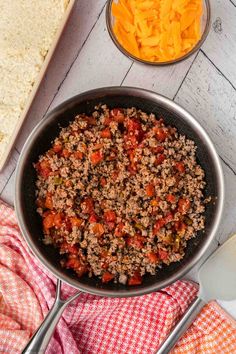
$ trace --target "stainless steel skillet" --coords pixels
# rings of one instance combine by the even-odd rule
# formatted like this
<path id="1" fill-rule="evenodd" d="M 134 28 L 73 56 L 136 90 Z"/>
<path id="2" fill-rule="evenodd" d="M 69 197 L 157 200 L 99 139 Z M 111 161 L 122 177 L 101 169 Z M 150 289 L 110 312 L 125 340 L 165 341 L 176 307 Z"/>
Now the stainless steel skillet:
<path id="1" fill-rule="evenodd" d="M 24 146 L 17 166 L 15 188 L 15 208 L 21 230 L 31 250 L 47 269 L 51 271 L 58 279 L 81 291 L 101 296 L 120 297 L 140 296 L 160 289 L 181 278 L 194 266 L 198 263 L 207 250 L 215 236 L 220 220 L 223 208 L 224 190 L 223 175 L 218 155 L 210 139 L 204 130 L 192 116 L 181 107 L 172 101 L 153 92 L 129 87 L 108 87 L 85 92 L 66 101 L 49 113 L 36 127 L 30 135 Z M 196 237 L 188 242 L 185 256 L 180 262 L 163 267 L 155 276 L 145 276 L 142 285 L 130 287 L 119 284 L 102 284 L 97 279 L 84 277 L 79 279 L 71 272 L 61 268 L 58 255 L 54 248 L 46 247 L 42 242 L 42 232 L 41 221 L 35 210 L 35 185 L 36 175 L 33 165 L 37 158 L 49 148 L 52 140 L 58 135 L 61 126 L 67 126 L 76 114 L 84 112 L 90 114 L 98 103 L 106 104 L 110 107 L 137 107 L 148 113 L 152 112 L 163 117 L 166 123 L 175 126 L 183 134 L 194 140 L 197 146 L 197 159 L 205 171 L 207 184 L 206 196 L 212 196 L 214 202 L 208 205 L 205 213 L 206 219 L 206 227 L 204 232 L 199 232 Z M 49 314 L 47 320 L 47 328 L 55 327 L 58 319 L 55 313 L 62 310 L 65 306 L 56 304 L 53 314 Z M 37 352 L 44 350 L 47 344 L 44 331 L 43 336 L 36 335 L 33 342 L 42 342 L 42 337 L 45 339 L 42 346 L 38 346 Z M 60 282 L 57 294 L 57 300 L 59 300 Z M 30 350 L 35 351 L 31 345 Z"/>

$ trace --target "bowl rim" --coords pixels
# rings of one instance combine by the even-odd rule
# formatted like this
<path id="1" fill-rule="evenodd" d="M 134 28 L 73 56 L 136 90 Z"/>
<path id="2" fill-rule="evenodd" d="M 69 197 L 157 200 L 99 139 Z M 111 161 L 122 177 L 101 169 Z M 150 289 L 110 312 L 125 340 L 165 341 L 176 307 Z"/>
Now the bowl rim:
<path id="1" fill-rule="evenodd" d="M 25 240 L 31 250 L 38 260 L 55 276 L 62 281 L 75 288 L 83 292 L 101 296 L 114 297 L 126 297 L 139 296 L 153 292 L 164 288 L 177 280 L 182 278 L 187 273 L 201 260 L 208 250 L 214 239 L 220 223 L 223 211 L 225 194 L 224 177 L 221 165 L 220 159 L 210 138 L 204 129 L 190 113 L 173 101 L 155 92 L 139 88 L 114 86 L 116 87 L 105 87 L 84 92 L 70 98 L 59 105 L 51 111 L 38 123 L 29 136 L 24 145 L 17 164 L 15 183 L 15 198 L 14 205 L 20 229 Z M 47 123 L 48 119 L 52 119 L 59 112 L 67 107 L 71 107 L 76 102 L 88 101 L 88 96 L 95 98 L 119 94 L 140 97 L 151 100 L 157 104 L 161 104 L 182 116 L 185 120 L 196 128 L 209 148 L 216 169 L 217 179 L 219 185 L 218 190 L 218 203 L 215 215 L 215 219 L 211 231 L 207 236 L 205 242 L 193 256 L 191 260 L 186 263 L 183 267 L 171 275 L 166 279 L 144 287 L 139 289 L 138 287 L 132 287 L 128 290 L 101 289 L 91 285 L 78 284 L 79 280 L 74 279 L 62 272 L 54 265 L 47 260 L 34 243 L 24 221 L 23 213 L 21 207 L 21 194 L 23 181 L 24 163 L 33 144 L 35 139 Z"/>
<path id="2" fill-rule="evenodd" d="M 154 66 L 164 66 L 173 65 L 181 62 L 185 60 L 191 56 L 199 50 L 205 41 L 209 33 L 211 26 L 211 16 L 212 14 L 210 0 L 202 0 L 204 1 L 206 5 L 207 13 L 206 25 L 203 33 L 200 40 L 198 42 L 191 50 L 183 56 L 179 58 L 173 60 L 162 62 L 153 62 L 139 58 L 127 51 L 120 43 L 117 39 L 115 35 L 112 27 L 111 18 L 111 10 L 112 4 L 114 0 L 108 0 L 106 7 L 106 24 L 109 35 L 113 42 L 120 51 L 121 52 L 127 57 L 132 60 L 138 63 Z"/>

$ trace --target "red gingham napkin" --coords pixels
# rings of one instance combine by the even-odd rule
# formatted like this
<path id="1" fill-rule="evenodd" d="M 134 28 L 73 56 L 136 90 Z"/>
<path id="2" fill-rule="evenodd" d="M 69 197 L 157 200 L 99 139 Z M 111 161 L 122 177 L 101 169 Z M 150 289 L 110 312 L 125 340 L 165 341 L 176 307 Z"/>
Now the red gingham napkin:
<path id="1" fill-rule="evenodd" d="M 52 354 L 75 354 L 80 353 L 93 354 L 97 353 L 110 354 L 150 354 L 155 352 L 179 317 L 186 309 L 197 293 L 197 289 L 194 284 L 186 281 L 177 281 L 175 284 L 158 292 L 139 297 L 122 299 L 99 297 L 87 294 L 83 294 L 66 308 L 46 352 Z M 42 266 L 29 250 L 19 231 L 13 210 L 0 201 L 0 353 L 20 353 L 51 307 L 54 299 L 56 279 Z M 206 306 L 195 322 L 173 351 L 177 354 L 184 353 L 188 354 L 199 353 L 236 353 L 236 326 L 234 321 L 230 318 L 214 304 Z M 62 290 L 65 297 L 73 294 L 75 290 L 67 285 L 63 285 Z M 224 330 L 224 335 L 220 332 Z"/>

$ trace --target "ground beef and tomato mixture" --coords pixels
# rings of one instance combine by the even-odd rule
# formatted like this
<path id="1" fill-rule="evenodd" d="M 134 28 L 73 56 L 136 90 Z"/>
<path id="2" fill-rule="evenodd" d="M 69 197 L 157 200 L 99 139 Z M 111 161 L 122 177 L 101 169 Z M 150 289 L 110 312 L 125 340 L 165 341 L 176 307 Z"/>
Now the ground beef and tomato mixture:
<path id="1" fill-rule="evenodd" d="M 140 284 L 145 273 L 155 274 L 158 268 L 164 264 L 168 265 L 183 258 L 187 240 L 195 236 L 196 232 L 204 228 L 204 208 L 203 192 L 205 185 L 203 169 L 196 162 L 196 147 L 194 142 L 179 134 L 175 128 L 166 125 L 162 119 L 133 108 L 127 109 L 110 109 L 105 106 L 96 107 L 92 115 L 79 114 L 67 128 L 63 128 L 53 143 L 51 149 L 41 156 L 35 166 L 37 173 L 37 210 L 42 218 L 45 243 L 54 245 L 60 253 L 62 266 L 75 271 L 79 277 L 85 274 L 100 277 L 103 283 L 111 281 L 132 285 Z"/>

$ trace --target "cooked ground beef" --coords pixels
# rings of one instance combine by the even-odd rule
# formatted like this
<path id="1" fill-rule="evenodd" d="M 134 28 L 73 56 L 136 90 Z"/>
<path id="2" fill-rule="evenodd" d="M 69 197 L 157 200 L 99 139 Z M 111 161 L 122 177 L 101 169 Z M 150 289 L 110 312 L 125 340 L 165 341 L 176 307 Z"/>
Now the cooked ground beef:
<path id="1" fill-rule="evenodd" d="M 194 142 L 179 134 L 175 128 L 165 125 L 162 118 L 157 119 L 154 114 L 147 114 L 134 108 L 126 109 L 110 109 L 105 106 L 98 106 L 90 117 L 83 114 L 78 115 L 68 127 L 62 129 L 59 136 L 55 139 L 50 150 L 40 157 L 35 166 L 38 177 L 36 184 L 37 210 L 43 220 L 44 242 L 55 246 L 61 254 L 63 266 L 74 270 L 79 277 L 85 274 L 98 276 L 104 282 L 112 281 L 132 285 L 140 284 L 145 273 L 155 274 L 163 263 L 167 265 L 183 258 L 187 240 L 195 236 L 196 232 L 204 228 L 204 204 L 203 191 L 205 187 L 204 171 L 196 161 L 196 147 Z"/>

